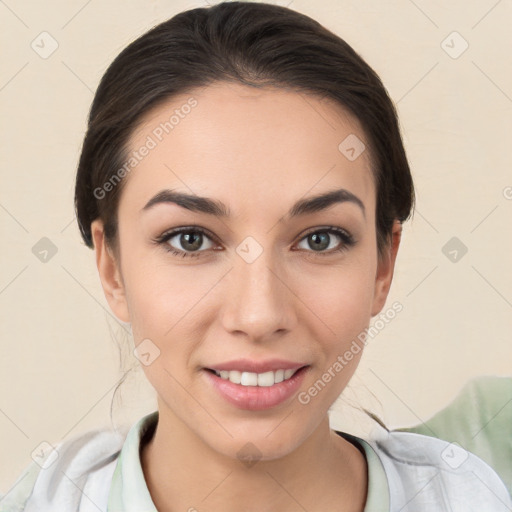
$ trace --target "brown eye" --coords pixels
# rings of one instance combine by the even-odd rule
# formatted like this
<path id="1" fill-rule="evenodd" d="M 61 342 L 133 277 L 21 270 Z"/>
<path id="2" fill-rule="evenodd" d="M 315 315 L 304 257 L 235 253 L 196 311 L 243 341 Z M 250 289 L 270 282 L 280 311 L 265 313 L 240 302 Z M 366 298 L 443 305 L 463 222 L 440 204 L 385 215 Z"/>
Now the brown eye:
<path id="1" fill-rule="evenodd" d="M 179 242 L 183 248 L 187 251 L 197 251 L 202 246 L 203 242 L 203 234 L 196 232 L 188 232 L 186 233 L 182 233 L 177 235 Z"/>
<path id="2" fill-rule="evenodd" d="M 166 233 L 154 242 L 163 245 L 165 249 L 175 255 L 178 255 L 183 257 L 192 256 L 199 256 L 207 250 L 212 248 L 214 245 L 211 239 L 204 230 L 196 227 L 190 227 L 186 228 L 179 228 Z M 206 248 L 204 246 L 206 242 Z"/>
<path id="3" fill-rule="evenodd" d="M 312 231 L 304 237 L 302 238 L 301 243 L 305 242 L 305 246 L 299 248 L 306 249 L 310 252 L 316 252 L 320 254 L 330 254 L 347 249 L 355 244 L 353 237 L 347 231 L 334 227 L 323 229 L 316 229 L 316 231 Z"/>

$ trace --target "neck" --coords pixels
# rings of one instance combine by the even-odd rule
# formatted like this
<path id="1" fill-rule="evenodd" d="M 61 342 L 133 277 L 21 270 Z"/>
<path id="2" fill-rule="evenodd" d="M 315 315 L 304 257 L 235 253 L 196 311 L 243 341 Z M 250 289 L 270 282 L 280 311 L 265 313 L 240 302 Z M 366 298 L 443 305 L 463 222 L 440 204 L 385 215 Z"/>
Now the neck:
<path id="1" fill-rule="evenodd" d="M 242 461 L 217 452 L 171 414 L 163 414 L 160 408 L 158 425 L 151 439 L 141 450 L 141 463 L 148 488 L 158 512 L 192 511 L 206 509 L 212 512 L 239 512 L 241 503 L 246 511 L 289 512 L 301 509 L 310 512 L 332 510 L 343 512 L 363 512 L 367 493 L 367 469 L 365 457 L 356 447 L 330 429 L 327 415 L 311 435 L 293 451 L 282 457 L 271 460 Z"/>

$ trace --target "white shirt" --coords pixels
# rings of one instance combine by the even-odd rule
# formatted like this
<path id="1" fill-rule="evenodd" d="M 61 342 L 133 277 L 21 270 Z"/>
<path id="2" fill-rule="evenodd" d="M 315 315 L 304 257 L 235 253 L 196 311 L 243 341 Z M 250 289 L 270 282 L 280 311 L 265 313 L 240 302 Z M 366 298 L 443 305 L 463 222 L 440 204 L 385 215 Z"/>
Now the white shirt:
<path id="1" fill-rule="evenodd" d="M 475 455 L 454 444 L 435 438 L 408 432 L 388 431 L 379 425 L 371 439 L 366 440 L 344 433 L 337 433 L 361 449 L 365 455 L 368 465 L 368 493 L 364 512 L 512 512 L 512 500 L 505 485 L 493 469 Z M 94 430 L 56 445 L 58 456 L 52 464 L 43 469 L 34 461 L 17 480 L 9 493 L 0 500 L 0 512 L 157 512 L 144 479 L 139 453 L 142 438 L 145 433 L 152 433 L 158 420 L 158 410 L 136 421 L 127 434 L 106 430 Z"/>

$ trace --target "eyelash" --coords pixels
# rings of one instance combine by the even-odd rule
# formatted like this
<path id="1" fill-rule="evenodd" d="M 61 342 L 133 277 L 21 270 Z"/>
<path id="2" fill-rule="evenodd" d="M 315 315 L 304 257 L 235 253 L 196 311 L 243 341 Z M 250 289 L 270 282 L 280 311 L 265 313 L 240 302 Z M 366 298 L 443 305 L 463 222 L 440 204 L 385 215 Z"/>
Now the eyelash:
<path id="1" fill-rule="evenodd" d="M 206 236 L 214 242 L 216 242 L 215 238 L 206 230 L 198 226 L 188 226 L 168 231 L 157 238 L 152 240 L 155 244 L 162 245 L 167 252 L 171 253 L 175 256 L 186 257 L 197 257 L 202 255 L 206 250 L 201 251 L 189 252 L 178 250 L 166 243 L 180 233 L 200 233 Z M 334 226 L 327 226 L 329 227 L 316 228 L 306 233 L 299 241 L 300 242 L 310 235 L 318 233 L 327 233 L 336 235 L 340 237 L 342 241 L 339 248 L 333 250 L 317 252 L 315 251 L 305 251 L 322 256 L 328 256 L 337 253 L 343 252 L 354 246 L 356 242 L 353 236 L 345 230 Z"/>

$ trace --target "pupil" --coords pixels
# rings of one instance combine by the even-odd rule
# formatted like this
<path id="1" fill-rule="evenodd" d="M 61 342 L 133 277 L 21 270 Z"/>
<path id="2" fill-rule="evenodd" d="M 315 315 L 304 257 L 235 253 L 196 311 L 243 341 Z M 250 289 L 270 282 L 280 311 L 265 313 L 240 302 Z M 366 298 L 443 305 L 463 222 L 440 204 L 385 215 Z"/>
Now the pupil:
<path id="1" fill-rule="evenodd" d="M 201 245 L 201 239 L 202 235 L 198 232 L 196 235 L 188 233 L 187 233 L 182 235 L 182 236 L 185 241 L 186 242 L 181 245 L 189 250 L 193 250 L 198 249 Z M 187 243 L 189 246 L 191 247 L 187 247 Z"/>
<path id="2" fill-rule="evenodd" d="M 311 238 L 314 242 L 314 246 L 311 247 L 313 248 L 318 248 L 325 249 L 329 244 L 329 238 L 327 233 L 322 233 L 320 234 L 315 234 L 311 235 Z"/>

